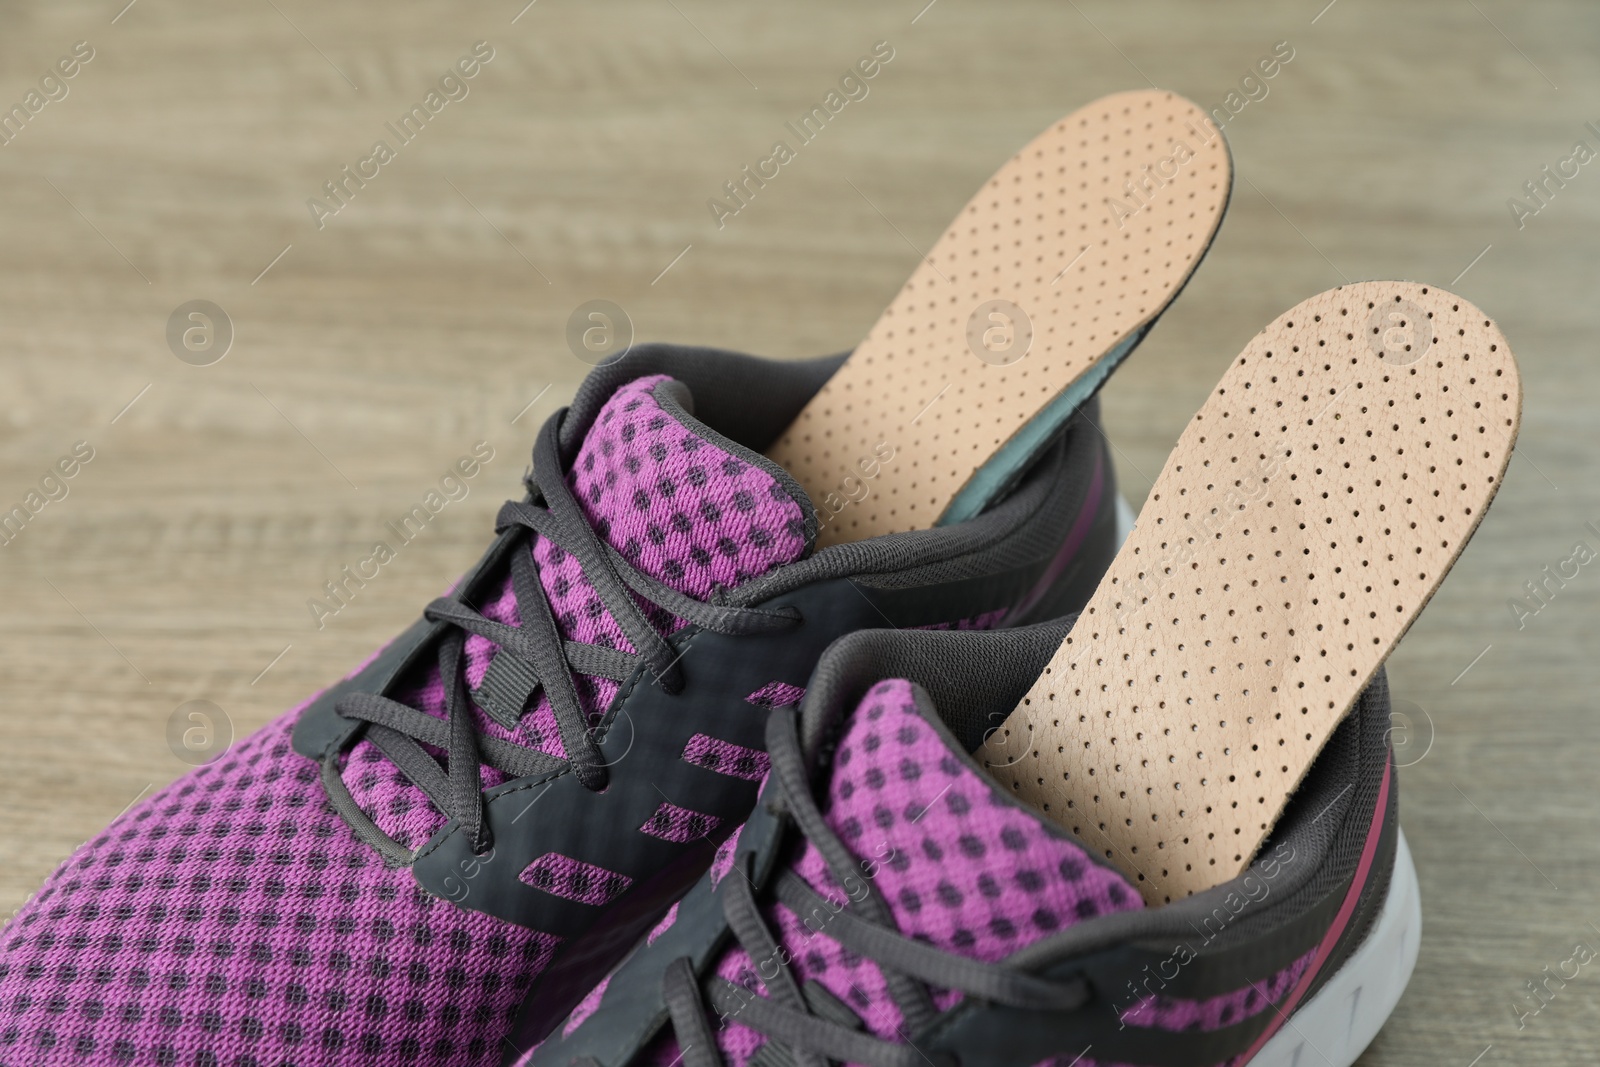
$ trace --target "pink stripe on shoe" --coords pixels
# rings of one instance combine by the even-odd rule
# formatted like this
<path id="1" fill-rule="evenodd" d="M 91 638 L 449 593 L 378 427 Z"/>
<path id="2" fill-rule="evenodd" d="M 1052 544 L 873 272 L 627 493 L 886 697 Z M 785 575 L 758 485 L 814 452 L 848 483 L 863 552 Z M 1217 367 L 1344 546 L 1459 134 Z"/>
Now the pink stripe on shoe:
<path id="1" fill-rule="evenodd" d="M 1259 1037 L 1239 1061 L 1247 1064 L 1287 1020 L 1319 973 L 1348 924 L 1368 880 L 1381 836 L 1391 782 L 1392 764 L 1387 761 L 1367 837 L 1359 864 L 1340 909 L 1317 949 L 1311 964 L 1284 1002 L 1277 1010 L 1277 1018 Z"/>
<path id="2" fill-rule="evenodd" d="M 1060 549 L 1034 587 L 1026 596 L 1006 617 L 1008 622 L 1022 617 L 1036 605 L 1065 570 L 1083 543 L 1096 517 L 1105 484 L 1105 452 L 1102 448 L 1089 488 L 1084 505 Z"/>

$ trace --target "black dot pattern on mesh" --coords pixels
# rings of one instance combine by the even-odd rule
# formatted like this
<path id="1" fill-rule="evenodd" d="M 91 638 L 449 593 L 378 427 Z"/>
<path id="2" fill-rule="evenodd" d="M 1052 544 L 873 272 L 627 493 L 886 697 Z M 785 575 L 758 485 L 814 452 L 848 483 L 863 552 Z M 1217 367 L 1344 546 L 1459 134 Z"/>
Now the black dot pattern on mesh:
<path id="1" fill-rule="evenodd" d="M 131 809 L 66 862 L 0 934 L 0 1065 L 84 1064 L 261 1067 L 446 1064 L 461 1067 L 498 1063 L 501 1042 L 530 982 L 547 964 L 559 941 L 425 894 L 405 868 L 391 868 L 354 836 L 327 804 L 313 763 L 290 749 L 293 711 L 239 744 L 226 758 L 190 773 Z"/>

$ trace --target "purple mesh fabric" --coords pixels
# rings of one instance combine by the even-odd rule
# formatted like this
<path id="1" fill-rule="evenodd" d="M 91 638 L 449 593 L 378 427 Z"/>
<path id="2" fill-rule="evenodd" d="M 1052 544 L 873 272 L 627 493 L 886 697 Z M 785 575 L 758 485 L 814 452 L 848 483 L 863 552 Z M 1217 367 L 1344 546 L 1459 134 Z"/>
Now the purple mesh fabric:
<path id="1" fill-rule="evenodd" d="M 805 692 L 805 688 L 778 681 L 768 683 L 747 697 L 745 701 L 756 706 L 770 709 L 799 703 Z"/>
<path id="2" fill-rule="evenodd" d="M 526 884 L 561 898 L 601 907 L 613 900 L 628 888 L 632 881 L 628 876 L 553 852 L 537 857 L 517 877 Z"/>
<path id="3" fill-rule="evenodd" d="M 707 837 L 722 822 L 718 817 L 673 805 L 664 801 L 640 829 L 643 833 L 675 843 L 685 843 Z"/>
<path id="4" fill-rule="evenodd" d="M 370 741 L 359 741 L 346 755 L 342 773 L 346 784 L 362 809 L 404 847 L 414 849 L 426 842 L 444 821 L 444 817 L 435 809 L 422 791 L 415 787 Z"/>
<path id="5" fill-rule="evenodd" d="M 764 778 L 770 768 L 770 760 L 767 753 L 697 733 L 690 738 L 683 753 L 683 759 L 692 764 L 720 773 L 753 781 L 758 781 Z"/>
<path id="6" fill-rule="evenodd" d="M 797 559 L 804 549 L 804 517 L 798 504 L 767 470 L 730 455 L 678 423 L 658 406 L 650 391 L 668 378 L 658 375 L 626 385 L 603 409 L 574 465 L 573 486 L 598 529 L 635 565 L 694 598 L 705 599 L 719 586 L 735 586 L 765 573 L 775 565 Z"/>
<path id="7" fill-rule="evenodd" d="M 1096 863 L 1081 848 L 1002 796 L 993 784 L 954 754 L 916 708 L 910 683 L 894 679 L 874 686 L 841 736 L 825 801 L 826 819 L 859 860 L 859 876 L 886 900 L 902 933 L 955 953 L 993 962 L 1068 926 L 1099 916 L 1143 907 L 1137 891 L 1118 873 Z M 828 912 L 801 917 L 781 905 L 772 904 L 766 914 L 789 954 L 799 981 L 814 979 L 852 1007 L 876 1035 L 897 1040 L 902 1021 L 876 965 L 845 950 L 827 935 Z M 862 889 L 839 885 L 809 842 L 800 851 L 793 869 L 840 908 Z M 738 1023 L 736 1011 L 718 1032 L 718 1043 L 729 1062 L 742 1067 L 765 1039 Z M 715 973 L 762 996 L 767 994 L 747 953 L 733 947 L 718 962 Z M 668 1064 L 677 1053 L 668 1036 L 650 1051 L 655 1064 Z M 960 996 L 946 991 L 935 998 L 941 1009 L 953 1005 Z"/>
<path id="8" fill-rule="evenodd" d="M 649 933 L 646 940 L 647 944 L 653 944 L 656 940 L 670 929 L 675 922 L 678 914 L 679 905 L 676 901 L 669 909 L 663 918 Z"/>
<path id="9" fill-rule="evenodd" d="M 615 972 L 600 980 L 596 985 L 572 1011 L 562 1030 L 564 1036 L 569 1035 L 596 1010 Z"/>
<path id="10" fill-rule="evenodd" d="M 736 585 L 800 558 L 807 550 L 802 509 L 767 468 L 752 465 L 704 439 L 695 422 L 681 423 L 658 405 L 652 390 L 670 378 L 659 374 L 624 384 L 602 408 L 577 454 L 567 481 L 596 530 L 639 569 L 687 595 L 706 600 L 716 588 Z M 385 832 L 407 847 L 419 847 L 446 822 L 422 792 L 397 773 L 368 742 L 354 747 L 345 766 L 345 781 L 357 803 Z M 531 550 L 543 588 L 564 638 L 634 651 L 573 558 L 551 542 L 535 536 Z M 541 693 L 516 730 L 508 731 L 472 705 L 480 732 L 560 757 L 565 755 L 548 699 Z M 396 697 L 442 719 L 445 691 L 436 665 L 431 665 Z M 465 641 L 464 675 L 469 691 L 478 686 L 498 645 L 475 634 Z M 617 682 L 580 675 L 576 681 L 581 704 L 596 719 L 616 696 Z M 495 598 L 476 607 L 487 617 L 514 626 L 521 622 L 508 572 Z M 684 623 L 648 604 L 646 613 L 664 633 L 679 629 Z M 485 788 L 501 783 L 503 776 L 485 767 Z"/>
<path id="11" fill-rule="evenodd" d="M 738 841 L 742 832 L 742 823 L 718 848 L 709 869 L 709 875 L 712 886 L 717 885 L 732 869 L 737 849 Z"/>
<path id="12" fill-rule="evenodd" d="M 1145 997 L 1120 1013 L 1121 1022 L 1132 1026 L 1173 1031 L 1210 1031 L 1250 1018 L 1282 999 L 1297 982 L 1315 955 L 1314 948 L 1288 966 L 1265 980 L 1228 993 L 1200 1000 L 1177 998 L 1158 995 Z"/>
<path id="13" fill-rule="evenodd" d="M 349 831 L 327 803 L 314 763 L 293 753 L 288 739 L 300 707 L 244 740 L 219 761 L 196 769 L 126 812 L 60 867 L 0 935 L 0 1062 L 12 1067 L 93 1063 L 147 1067 L 235 1067 L 432 1064 L 459 1067 L 492 1063 L 528 984 L 544 967 L 560 940 L 457 907 L 421 891 L 407 869 L 391 867 Z"/>

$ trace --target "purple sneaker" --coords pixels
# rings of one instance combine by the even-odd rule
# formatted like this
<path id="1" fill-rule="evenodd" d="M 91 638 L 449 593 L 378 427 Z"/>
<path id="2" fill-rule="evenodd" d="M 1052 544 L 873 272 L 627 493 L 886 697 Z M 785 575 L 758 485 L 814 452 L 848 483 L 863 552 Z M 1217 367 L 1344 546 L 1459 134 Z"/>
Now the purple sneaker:
<path id="1" fill-rule="evenodd" d="M 992 634 L 864 633 L 845 638 L 822 659 L 800 713 L 784 708 L 769 719 L 770 778 L 751 821 L 724 844 L 709 874 L 519 1067 L 818 1067 L 837 1062 L 885 1067 L 1192 1067 L 1352 1065 L 1394 1007 L 1414 965 L 1421 928 L 1415 876 L 1397 821 L 1397 798 L 1388 744 L 1389 702 L 1381 671 L 1331 738 L 1256 859 L 1237 880 L 1152 909 L 1127 877 L 1001 785 L 969 755 L 1015 707 L 1072 627 L 1065 621 Z"/>
<path id="2" fill-rule="evenodd" d="M 814 550 L 817 512 L 791 476 L 760 454 L 841 364 L 843 357 L 788 364 L 702 349 L 647 345 L 591 373 L 572 405 L 547 422 L 534 449 L 528 496 L 501 508 L 494 544 L 458 588 L 353 674 L 128 811 L 62 865 L 0 935 L 0 1066 L 79 1063 L 216 1067 L 494 1064 L 543 1037 L 704 872 L 720 844 L 747 818 L 769 766 L 764 733 L 772 709 L 797 702 L 821 652 L 839 636 L 867 627 L 977 628 L 1060 614 L 1083 603 L 1118 545 L 1117 494 L 1090 403 L 998 504 L 968 522 Z"/>

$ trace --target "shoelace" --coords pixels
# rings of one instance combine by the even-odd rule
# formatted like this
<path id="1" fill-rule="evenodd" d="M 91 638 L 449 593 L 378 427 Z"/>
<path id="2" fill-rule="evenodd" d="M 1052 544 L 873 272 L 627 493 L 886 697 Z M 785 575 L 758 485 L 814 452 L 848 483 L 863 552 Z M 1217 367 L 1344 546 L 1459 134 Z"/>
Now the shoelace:
<path id="1" fill-rule="evenodd" d="M 440 811 L 466 829 L 477 853 L 492 846 L 484 811 L 480 763 L 519 778 L 568 767 L 591 792 L 605 789 L 610 775 L 578 697 L 574 676 L 579 673 L 624 683 L 642 666 L 671 694 L 681 690 L 683 682 L 678 653 L 634 597 L 703 629 L 729 635 L 763 634 L 799 624 L 797 610 L 733 607 L 698 601 L 639 571 L 596 532 L 566 483 L 559 450 L 560 412 L 546 422 L 533 449 L 528 501 L 507 501 L 496 516 L 496 534 L 515 529 L 509 550 L 510 572 L 521 622 L 515 627 L 487 618 L 455 596 L 432 600 L 423 613 L 426 620 L 450 624 L 437 649 L 445 700 L 443 719 L 381 694 L 357 693 L 341 697 L 334 707 L 341 716 L 366 722 L 366 736 Z M 493 736 L 479 735 L 463 679 L 465 635 L 475 634 L 501 645 L 496 656 L 509 655 L 548 696 L 567 757 L 566 762 Z M 575 558 L 600 601 L 636 651 L 562 639 L 526 541 L 535 532 Z M 514 730 L 522 714 L 537 702 L 533 697 L 514 715 L 487 712 L 504 727 Z M 444 768 L 424 746 L 445 751 Z"/>
<path id="2" fill-rule="evenodd" d="M 937 1014 L 929 986 L 958 991 L 978 999 L 1029 1010 L 1070 1011 L 1083 1007 L 1092 998 L 1089 983 L 1082 977 L 1056 981 L 961 956 L 901 935 L 884 900 L 862 877 L 856 858 L 827 824 L 811 792 L 793 710 L 779 708 L 768 720 L 767 741 L 772 768 L 765 803 L 816 847 L 840 887 L 866 886 L 862 895 L 847 887 L 848 904 L 829 900 L 787 867 L 759 891 L 802 916 L 820 915 L 826 936 L 881 967 L 890 995 L 903 1016 L 902 1034 L 919 1033 Z M 789 968 L 787 953 L 768 925 L 752 888 L 746 855 L 744 877 L 723 880 L 724 916 L 736 942 L 756 964 L 769 996 L 764 998 L 717 975 L 697 980 L 691 961 L 683 956 L 667 966 L 662 990 L 686 1067 L 724 1067 L 710 1013 L 716 1011 L 725 1025 L 735 1021 L 786 1047 L 799 1067 L 827 1067 L 828 1061 L 863 1063 L 881 1067 L 954 1067 L 955 1057 L 881 1039 L 865 1031 L 853 1012 L 813 982 L 803 989 Z"/>

